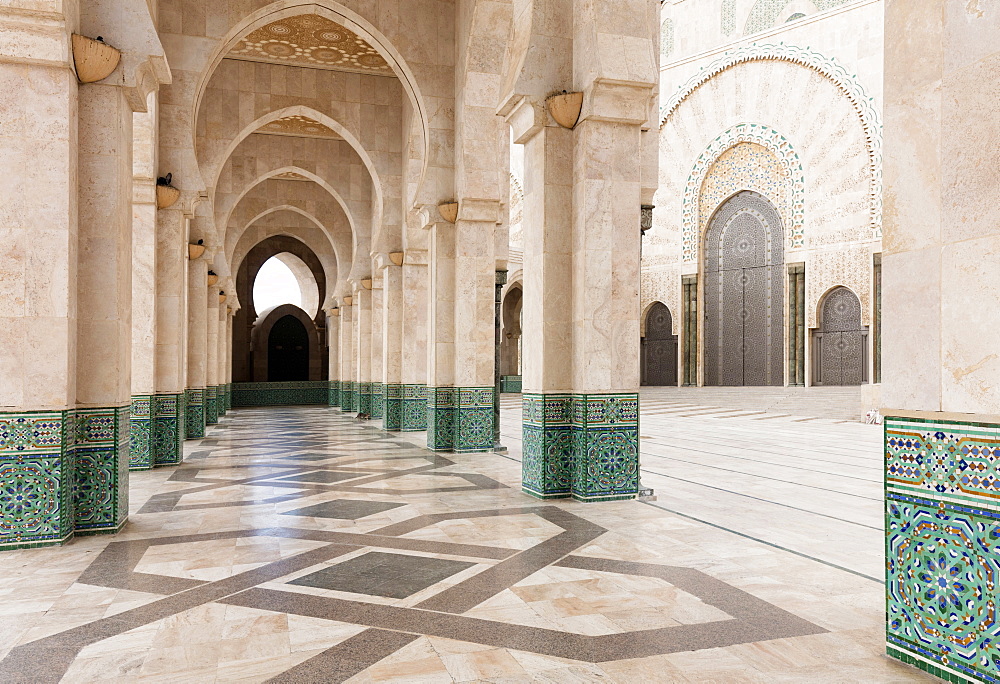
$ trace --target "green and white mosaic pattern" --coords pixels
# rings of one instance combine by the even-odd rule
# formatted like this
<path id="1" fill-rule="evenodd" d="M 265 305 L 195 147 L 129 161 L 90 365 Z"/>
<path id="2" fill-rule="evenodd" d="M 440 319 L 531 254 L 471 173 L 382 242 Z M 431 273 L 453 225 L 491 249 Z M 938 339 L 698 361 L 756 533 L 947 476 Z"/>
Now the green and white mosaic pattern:
<path id="1" fill-rule="evenodd" d="M 997 583 L 1000 578 L 1000 425 L 898 418 L 885 419 L 886 576 L 887 654 L 951 682 L 1000 682 L 1000 623 L 997 618 Z"/>
<path id="2" fill-rule="evenodd" d="M 240 383 L 233 383 L 233 404 L 237 407 L 294 405 L 327 405 L 329 401 L 329 381 L 293 381 L 289 382 Z"/>

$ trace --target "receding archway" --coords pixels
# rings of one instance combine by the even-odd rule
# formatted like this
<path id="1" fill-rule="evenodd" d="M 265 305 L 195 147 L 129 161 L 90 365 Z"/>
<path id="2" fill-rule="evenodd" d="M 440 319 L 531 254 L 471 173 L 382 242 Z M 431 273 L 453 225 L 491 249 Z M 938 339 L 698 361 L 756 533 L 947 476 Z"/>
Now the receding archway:
<path id="1" fill-rule="evenodd" d="M 782 271 L 784 260 L 784 234 L 779 214 L 771 202 L 757 192 L 743 191 L 732 196 L 718 207 L 708 227 L 704 248 L 705 384 L 712 386 L 780 386 L 784 384 L 784 295 Z"/>
<path id="2" fill-rule="evenodd" d="M 678 337 L 673 332 L 672 316 L 668 307 L 660 302 L 654 302 L 649 308 L 644 321 L 644 334 L 641 339 L 641 385 L 646 386 L 676 386 L 678 382 Z"/>
<path id="3" fill-rule="evenodd" d="M 501 335 L 500 358 L 501 391 L 514 393 L 521 392 L 522 364 L 521 344 L 523 291 L 520 283 L 515 283 L 509 288 L 504 297 L 501 312 L 502 326 Z"/>
<path id="4" fill-rule="evenodd" d="M 321 352 L 320 332 L 315 322 L 300 308 L 290 304 L 285 304 L 262 313 L 252 330 L 250 355 L 252 364 L 252 382 L 322 381 L 325 376 L 322 361 L 326 354 Z"/>

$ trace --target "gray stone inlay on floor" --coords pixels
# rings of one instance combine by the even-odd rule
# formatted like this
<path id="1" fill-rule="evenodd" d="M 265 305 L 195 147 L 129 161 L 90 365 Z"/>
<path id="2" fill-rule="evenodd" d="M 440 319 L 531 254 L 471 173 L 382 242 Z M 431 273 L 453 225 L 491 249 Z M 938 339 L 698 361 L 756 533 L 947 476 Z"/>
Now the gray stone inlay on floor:
<path id="1" fill-rule="evenodd" d="M 339 499 L 285 512 L 283 515 L 351 520 L 355 520 L 406 505 L 402 503 Z"/>
<path id="2" fill-rule="evenodd" d="M 280 481 L 285 482 L 327 483 L 334 483 L 359 477 L 365 475 L 371 475 L 371 473 L 365 473 L 341 471 L 317 471 L 293 476 L 281 478 Z"/>
<path id="3" fill-rule="evenodd" d="M 469 562 L 381 552 L 370 552 L 363 555 L 293 580 L 288 584 L 390 598 L 402 599 L 412 595 L 474 565 Z"/>

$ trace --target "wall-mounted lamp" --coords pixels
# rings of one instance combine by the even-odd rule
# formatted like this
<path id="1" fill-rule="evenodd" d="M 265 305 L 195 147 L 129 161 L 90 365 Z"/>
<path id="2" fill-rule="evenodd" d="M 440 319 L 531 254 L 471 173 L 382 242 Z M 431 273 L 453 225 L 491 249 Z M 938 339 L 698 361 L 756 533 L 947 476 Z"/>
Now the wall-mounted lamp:
<path id="1" fill-rule="evenodd" d="M 219 304 L 223 303 L 227 300 L 227 296 L 224 291 L 220 291 L 219 296 Z"/>
<path id="2" fill-rule="evenodd" d="M 371 290 L 373 286 L 373 279 L 369 278 L 361 279 L 361 284 L 363 288 L 367 290 Z"/>
<path id="3" fill-rule="evenodd" d="M 549 112 L 555 121 L 561 126 L 568 129 L 573 129 L 578 122 L 581 114 L 584 96 L 584 92 L 569 92 L 563 91 L 563 93 L 554 95 L 546 99 L 546 104 Z"/>
<path id="4" fill-rule="evenodd" d="M 441 216 L 444 220 L 450 223 L 456 223 L 459 209 L 459 202 L 450 202 L 438 205 L 438 209 Z"/>
<path id="5" fill-rule="evenodd" d="M 331 317 L 339 317 L 340 313 L 340 311 L 339 307 L 335 307 L 331 309 L 328 312 Z"/>
<path id="6" fill-rule="evenodd" d="M 213 286 L 217 283 L 219 279 L 218 275 L 213 272 L 215 271 L 208 270 L 208 278 L 207 283 L 209 287 Z"/>
<path id="7" fill-rule="evenodd" d="M 199 239 L 197 243 L 188 245 L 189 260 L 195 260 L 201 257 L 205 253 L 206 249 L 203 239 Z"/>
<path id="8" fill-rule="evenodd" d="M 176 203 L 180 196 L 181 191 L 172 185 L 172 174 L 168 173 L 165 177 L 158 177 L 156 187 L 156 203 L 158 209 L 164 209 L 169 207 Z"/>
<path id="9" fill-rule="evenodd" d="M 392 263 L 397 266 L 401 266 L 403 264 L 404 256 L 404 252 L 389 252 L 389 258 Z"/>
<path id="10" fill-rule="evenodd" d="M 121 58 L 121 52 L 112 46 L 105 43 L 101 35 L 95 39 L 77 34 L 72 34 L 72 48 L 77 76 L 79 81 L 84 84 L 96 82 L 108 77 L 117 67 Z"/>
<path id="11" fill-rule="evenodd" d="M 352 306 L 353 302 L 353 296 L 346 296 L 344 297 L 343 298 L 343 304 L 346 306 Z"/>

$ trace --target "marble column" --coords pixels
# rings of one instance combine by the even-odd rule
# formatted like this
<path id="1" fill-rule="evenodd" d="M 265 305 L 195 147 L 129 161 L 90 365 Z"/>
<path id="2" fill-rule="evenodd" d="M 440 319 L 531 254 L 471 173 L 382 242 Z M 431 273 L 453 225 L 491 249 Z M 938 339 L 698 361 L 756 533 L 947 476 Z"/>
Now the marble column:
<path id="1" fill-rule="evenodd" d="M 79 173 L 77 265 L 76 424 L 74 503 L 77 532 L 94 533 L 116 531 L 126 522 L 128 510 L 129 418 L 131 401 L 132 175 L 133 116 L 124 90 L 114 85 L 91 84 L 79 89 Z"/>
<path id="2" fill-rule="evenodd" d="M 235 310 L 232 308 L 227 308 L 226 315 L 226 333 L 223 347 L 225 351 L 225 361 L 223 371 L 223 376 L 226 387 L 226 396 L 225 398 L 227 411 L 232 409 L 232 376 L 233 354 L 233 330 Z"/>
<path id="3" fill-rule="evenodd" d="M 354 330 L 354 317 L 353 296 L 349 295 L 341 298 L 340 315 L 340 342 L 339 346 L 340 356 L 341 400 L 340 408 L 342 412 L 348 413 L 357 411 L 357 388 L 354 378 L 354 344 L 353 340 Z"/>
<path id="4" fill-rule="evenodd" d="M 403 426 L 403 403 L 404 389 L 402 375 L 403 329 L 404 313 L 403 267 L 387 262 L 382 269 L 382 344 L 383 360 L 381 381 L 383 388 L 383 428 L 388 431 L 400 431 Z"/>
<path id="5" fill-rule="evenodd" d="M 949 0 L 887 0 L 885 8 L 885 92 L 882 381 L 885 423 L 887 654 L 950 681 L 1000 681 L 1000 662 L 996 646 L 1000 631 L 994 616 L 1000 563 L 1000 512 L 997 505 L 997 482 L 1000 478 L 1000 361 L 995 334 L 1000 324 L 1000 213 L 996 151 L 1000 142 L 1000 120 L 995 114 L 1000 103 L 1000 7 L 995 3 L 956 3 Z"/>
<path id="6" fill-rule="evenodd" d="M 341 404 L 341 391 L 340 338 L 340 328 L 341 320 L 339 308 L 335 307 L 328 310 L 327 324 L 329 381 L 328 400 L 329 406 L 339 408 Z"/>
<path id="7" fill-rule="evenodd" d="M 369 412 L 373 420 L 379 420 L 383 418 L 384 406 L 383 363 L 383 347 L 384 299 L 382 275 L 380 271 L 375 271 L 372 278 L 373 286 L 371 293 L 370 359 L 371 400 Z"/>
<path id="8" fill-rule="evenodd" d="M 428 293 L 428 256 L 425 250 L 407 250 L 402 268 L 402 292 L 403 306 L 401 314 L 402 326 L 402 364 L 400 375 L 403 386 L 401 430 L 405 432 L 422 431 L 427 429 L 427 412 L 426 408 L 428 355 L 427 339 Z"/>
<path id="9" fill-rule="evenodd" d="M 156 234 L 156 356 L 155 360 L 156 388 L 154 427 L 155 465 L 173 465 L 181 462 L 183 454 L 183 442 L 186 437 L 187 385 L 188 238 L 190 220 L 177 208 L 172 207 L 157 211 Z"/>
<path id="10" fill-rule="evenodd" d="M 220 290 L 217 286 L 208 286 L 206 300 L 206 350 L 205 401 L 205 419 L 206 425 L 213 425 L 218 423 L 218 361 Z"/>
<path id="11" fill-rule="evenodd" d="M 129 470 L 150 470 L 155 465 L 156 361 L 156 139 L 156 97 L 154 92 L 148 99 L 148 113 L 133 113 L 132 265 L 131 285 L 132 315 L 132 352 Z"/>
<path id="12" fill-rule="evenodd" d="M 371 353 L 372 291 L 360 286 L 354 292 L 352 325 L 354 345 L 354 376 L 357 387 L 357 404 L 355 408 L 356 412 L 370 415 L 372 395 L 371 384 Z"/>
<path id="13" fill-rule="evenodd" d="M 218 417 L 225 416 L 227 409 L 227 382 L 225 378 L 225 372 L 227 361 L 227 351 L 228 343 L 227 336 L 228 308 L 225 302 L 219 305 L 217 345 L 217 354 L 216 373 L 217 389 L 216 396 Z"/>
<path id="14" fill-rule="evenodd" d="M 435 216 L 430 226 L 430 248 L 428 274 L 427 311 L 427 447 L 435 451 L 452 451 L 454 443 L 457 396 L 455 385 L 455 225 Z"/>
<path id="15" fill-rule="evenodd" d="M 187 380 L 186 401 L 186 418 L 185 423 L 187 439 L 199 439 L 205 437 L 206 415 L 207 356 L 208 326 L 208 309 L 206 300 L 208 261 L 208 252 L 200 258 L 190 261 L 188 268 Z"/>
<path id="16" fill-rule="evenodd" d="M 572 231 L 573 132 L 550 122 L 538 103 L 523 102 L 512 121 L 516 143 L 524 144 L 525 170 L 523 218 L 524 227 L 522 333 L 524 354 L 522 360 L 523 448 L 522 487 L 525 492 L 540 498 L 559 498 L 571 495 L 573 477 L 572 310 L 573 297 Z"/>
<path id="17" fill-rule="evenodd" d="M 499 202 L 465 199 L 460 202 L 459 218 L 455 227 L 453 343 L 454 347 L 454 429 L 452 437 L 452 450 L 458 452 L 480 452 L 492 450 L 495 444 L 495 333 L 496 265 L 494 232 L 500 217 Z"/>

